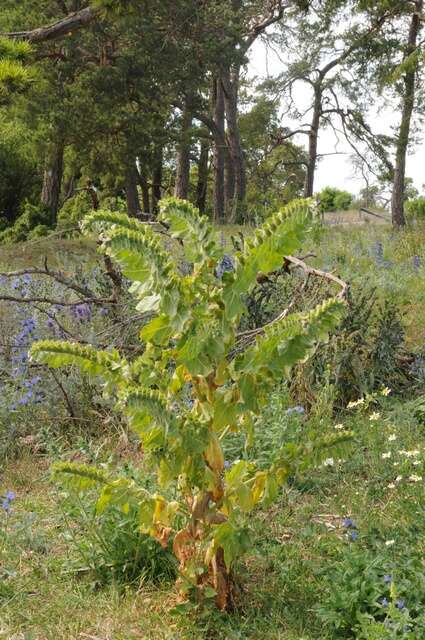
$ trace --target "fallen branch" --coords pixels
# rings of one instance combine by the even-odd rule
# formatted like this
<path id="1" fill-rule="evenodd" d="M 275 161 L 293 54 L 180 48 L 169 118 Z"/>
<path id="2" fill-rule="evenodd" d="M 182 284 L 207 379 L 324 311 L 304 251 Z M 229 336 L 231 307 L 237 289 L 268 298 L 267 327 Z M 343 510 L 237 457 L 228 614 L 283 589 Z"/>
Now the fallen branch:
<path id="1" fill-rule="evenodd" d="M 99 17 L 100 10 L 92 7 L 88 7 L 77 12 L 70 14 L 64 18 L 50 25 L 40 27 L 30 31 L 24 31 L 8 33 L 4 34 L 4 36 L 13 40 L 24 40 L 34 44 L 57 39 L 68 36 L 89 24 Z"/>
<path id="2" fill-rule="evenodd" d="M 7 295 L 0 295 L 0 301 L 19 303 L 23 304 L 38 303 L 43 303 L 51 305 L 55 305 L 61 307 L 75 307 L 84 304 L 101 306 L 108 305 L 116 305 L 117 303 L 116 299 L 106 298 L 86 298 L 71 302 L 43 297 L 33 297 L 23 298 Z"/>
<path id="3" fill-rule="evenodd" d="M 326 279 L 336 284 L 341 287 L 341 290 L 337 297 L 345 298 L 347 295 L 349 287 L 348 283 L 331 273 L 320 270 L 309 266 L 302 260 L 293 256 L 286 256 L 286 260 L 295 266 L 301 268 L 306 274 L 316 276 L 321 278 Z"/>
<path id="4" fill-rule="evenodd" d="M 84 287 L 67 278 L 60 272 L 50 270 L 47 263 L 47 257 L 44 260 L 44 268 L 36 267 L 19 270 L 11 272 L 0 272 L 0 277 L 11 279 L 21 277 L 27 275 L 40 275 L 49 277 L 86 298 L 93 298 L 95 297 L 93 293 L 88 287 Z"/>
<path id="5" fill-rule="evenodd" d="M 286 256 L 284 262 L 282 269 L 287 270 L 288 264 L 296 268 L 300 268 L 305 272 L 306 277 L 298 291 L 298 295 L 295 294 L 290 304 L 271 321 L 262 326 L 239 333 L 236 338 L 237 343 L 234 354 L 243 350 L 251 343 L 255 340 L 256 336 L 263 334 L 266 328 L 286 318 L 295 305 L 300 295 L 307 287 L 310 277 L 314 276 L 320 278 L 324 279 L 336 284 L 342 289 L 337 297 L 346 298 L 350 286 L 344 281 L 330 272 L 326 272 L 309 266 L 302 259 L 292 256 Z M 279 272 L 272 272 L 275 274 Z"/>

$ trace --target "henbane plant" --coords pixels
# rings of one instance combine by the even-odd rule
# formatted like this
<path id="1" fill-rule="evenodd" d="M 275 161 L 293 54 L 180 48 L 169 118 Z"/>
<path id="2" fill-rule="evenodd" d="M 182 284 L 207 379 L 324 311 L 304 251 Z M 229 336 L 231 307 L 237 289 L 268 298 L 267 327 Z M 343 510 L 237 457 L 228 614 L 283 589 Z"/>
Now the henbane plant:
<path id="1" fill-rule="evenodd" d="M 165 546 L 172 540 L 173 550 L 180 564 L 179 587 L 182 596 L 197 601 L 213 597 L 221 610 L 232 605 L 232 572 L 234 564 L 249 547 L 247 517 L 258 505 L 265 506 L 275 499 L 282 484 L 295 469 L 329 456 L 329 448 L 342 446 L 348 435 L 328 437 L 314 451 L 309 443 L 278 449 L 270 469 L 257 469 L 254 463 L 243 460 L 225 466 L 223 447 L 227 436 L 237 432 L 245 436 L 248 447 L 254 433 L 253 424 L 275 383 L 289 376 L 293 365 L 306 359 L 339 323 L 345 309 L 342 299 L 330 298 L 312 311 L 279 317 L 258 334 L 255 342 L 233 358 L 238 326 L 244 310 L 244 297 L 255 285 L 257 273 L 279 269 L 284 256 L 296 251 L 313 227 L 314 209 L 310 201 L 296 201 L 272 216 L 234 257 L 233 271 L 221 269 L 223 252 L 209 223 L 190 203 L 171 198 L 162 201 L 159 220 L 177 242 L 179 257 L 193 264 L 189 275 L 180 275 L 178 265 L 151 226 L 121 214 L 98 210 L 87 217 L 82 229 L 100 234 L 102 251 L 112 257 L 132 283 L 130 291 L 138 299 L 138 310 L 152 313 L 152 318 L 141 330 L 144 354 L 130 362 L 115 351 L 101 351 L 74 343 L 45 341 L 34 344 L 31 358 L 53 367 L 73 364 L 104 380 L 104 391 L 117 397 L 117 409 L 126 415 L 131 428 L 138 434 L 145 454 L 144 464 L 156 473 L 159 492 L 152 495 L 128 478 L 110 477 L 82 465 L 58 464 L 54 473 L 76 480 L 79 488 L 99 486 L 98 512 L 112 502 L 125 510 L 132 506 L 138 507 L 140 527 Z"/>

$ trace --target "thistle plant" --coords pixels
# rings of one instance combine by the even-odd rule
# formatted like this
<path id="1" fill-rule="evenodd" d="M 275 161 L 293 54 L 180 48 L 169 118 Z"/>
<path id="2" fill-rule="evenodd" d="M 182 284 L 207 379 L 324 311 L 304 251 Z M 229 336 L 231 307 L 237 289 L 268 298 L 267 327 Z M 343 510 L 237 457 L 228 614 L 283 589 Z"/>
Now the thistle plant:
<path id="1" fill-rule="evenodd" d="M 235 350 L 238 326 L 245 310 L 244 299 L 255 285 L 258 272 L 271 272 L 281 267 L 284 256 L 297 251 L 314 226 L 315 211 L 310 201 L 295 201 L 271 217 L 231 260 L 223 261 L 224 252 L 209 223 L 190 203 L 172 198 L 161 202 L 159 222 L 168 229 L 168 234 L 177 241 L 172 255 L 152 226 L 110 211 L 95 211 L 84 220 L 83 231 L 99 233 L 102 251 L 112 258 L 132 284 L 130 290 L 138 302 L 138 311 L 152 315 L 139 334 L 145 348 L 142 355 L 129 362 L 115 350 L 105 351 L 69 342 L 43 341 L 32 346 L 32 359 L 55 368 L 75 364 L 86 372 L 103 380 L 104 392 L 117 398 L 117 410 L 123 413 L 139 437 L 144 451 L 144 463 L 157 477 L 158 493 L 150 493 L 130 478 L 110 476 L 105 470 L 64 463 L 55 466 L 55 473 L 76 482 L 79 488 L 99 486 L 98 512 L 102 512 L 111 503 L 125 511 L 137 506 L 141 530 L 157 539 L 164 547 L 171 543 L 179 564 L 179 588 L 182 596 L 199 602 L 212 597 L 221 610 L 232 606 L 232 575 L 234 564 L 249 547 L 247 517 L 256 507 L 270 504 L 289 475 L 329 456 L 329 450 L 341 448 L 349 437 L 346 433 L 323 438 L 322 442 L 287 445 L 276 451 L 269 469 L 260 469 L 246 459 L 225 466 L 223 447 L 226 437 L 237 432 L 245 437 L 247 448 L 252 443 L 254 422 L 275 384 L 290 375 L 293 365 L 306 359 L 339 323 L 344 311 L 344 301 L 332 297 L 308 313 L 281 314 L 258 333 L 256 339 L 241 353 Z M 189 274 L 181 275 L 178 263 L 183 260 L 193 265 Z"/>

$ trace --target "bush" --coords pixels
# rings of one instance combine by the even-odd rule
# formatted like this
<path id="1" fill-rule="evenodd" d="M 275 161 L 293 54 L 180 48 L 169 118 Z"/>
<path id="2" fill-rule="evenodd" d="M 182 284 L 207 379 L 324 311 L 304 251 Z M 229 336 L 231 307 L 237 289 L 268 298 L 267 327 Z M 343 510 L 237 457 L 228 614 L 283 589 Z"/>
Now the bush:
<path id="1" fill-rule="evenodd" d="M 352 195 L 348 192 L 331 187 L 326 187 L 317 195 L 320 203 L 320 208 L 322 212 L 326 212 L 338 210 L 348 210 L 352 203 Z"/>
<path id="2" fill-rule="evenodd" d="M 10 136 L 8 139 L 0 141 L 0 216 L 7 221 L 8 225 L 13 224 L 19 214 L 25 199 L 33 199 L 41 188 L 40 181 L 35 164 L 27 156 L 19 141 Z"/>
<path id="3" fill-rule="evenodd" d="M 9 243 L 22 242 L 28 239 L 32 231 L 38 228 L 35 237 L 40 237 L 40 235 L 47 235 L 49 228 L 49 221 L 50 215 L 48 209 L 41 204 L 37 205 L 25 202 L 23 206 L 21 214 L 16 221 L 13 226 L 0 233 L 0 243 Z"/>
<path id="4" fill-rule="evenodd" d="M 31 240 L 47 236 L 51 230 L 48 225 L 44 224 L 38 224 L 28 233 L 27 240 Z"/>
<path id="5" fill-rule="evenodd" d="M 349 193 L 345 191 L 341 191 L 336 194 L 336 195 L 334 199 L 334 205 L 336 210 L 348 210 L 350 207 L 352 203 L 352 195 Z"/>
<path id="6" fill-rule="evenodd" d="M 86 190 L 80 192 L 66 201 L 58 213 L 58 226 L 63 227 L 75 227 L 90 211 L 93 207 L 90 196 Z"/>
<path id="7" fill-rule="evenodd" d="M 406 217 L 410 220 L 425 220 L 425 195 L 411 200 L 409 200 L 405 203 L 405 207 Z"/>
<path id="8" fill-rule="evenodd" d="M 344 408 L 349 401 L 386 386 L 394 390 L 401 389 L 406 382 L 408 372 L 401 366 L 404 341 L 404 333 L 400 312 L 396 304 L 386 300 L 382 301 L 378 299 L 374 290 L 352 290 L 349 300 L 348 312 L 340 326 L 331 337 L 327 345 L 307 363 L 298 366 L 292 381 L 292 392 L 299 402 L 308 406 L 314 403 L 324 386 L 329 381 L 333 390 L 335 403 L 340 408 Z"/>

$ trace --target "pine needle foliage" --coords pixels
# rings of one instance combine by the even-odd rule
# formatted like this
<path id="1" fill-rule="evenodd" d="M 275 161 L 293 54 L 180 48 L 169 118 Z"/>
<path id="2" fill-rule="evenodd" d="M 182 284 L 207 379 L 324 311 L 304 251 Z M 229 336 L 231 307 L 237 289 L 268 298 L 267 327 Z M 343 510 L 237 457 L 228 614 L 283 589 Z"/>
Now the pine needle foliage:
<path id="1" fill-rule="evenodd" d="M 25 90 L 33 79 L 33 71 L 23 65 L 30 55 L 32 50 L 30 45 L 25 42 L 14 41 L 7 38 L 0 37 L 0 104 L 6 102 L 12 94 L 21 92 Z"/>
<path id="2" fill-rule="evenodd" d="M 289 376 L 294 365 L 307 359 L 338 325 L 344 313 L 344 302 L 333 297 L 309 312 L 290 315 L 270 324 L 244 352 L 232 360 L 238 324 L 245 309 L 244 299 L 254 286 L 259 271 L 268 272 L 281 267 L 285 255 L 296 252 L 315 225 L 315 209 L 310 201 L 296 201 L 274 214 L 234 258 L 233 271 L 222 271 L 223 252 L 208 221 L 189 203 L 170 198 L 161 202 L 160 220 L 180 243 L 193 268 L 188 275 L 180 275 L 178 265 L 151 226 L 108 211 L 95 211 L 84 221 L 83 230 L 100 232 L 101 250 L 115 260 L 132 283 L 131 290 L 141 310 L 152 312 L 153 318 L 140 330 L 145 352 L 132 363 L 120 358 L 117 352 L 100 352 L 90 347 L 60 342 L 40 342 L 32 348 L 32 359 L 55 367 L 74 365 L 106 381 L 108 393 L 114 393 L 133 430 L 139 435 L 147 463 L 156 475 L 162 494 L 150 495 L 125 479 L 106 480 L 100 492 L 99 509 L 113 503 L 125 509 L 137 502 L 141 530 L 155 537 L 165 547 L 172 538 L 174 552 L 180 564 L 179 586 L 183 594 L 196 599 L 213 598 L 220 609 L 230 607 L 232 594 L 231 579 L 233 565 L 249 546 L 247 516 L 255 507 L 272 503 L 289 474 L 319 462 L 330 452 L 345 448 L 347 434 L 317 441 L 315 448 L 307 442 L 299 447 L 286 446 L 277 451 L 269 469 L 258 469 L 253 462 L 241 461 L 230 466 L 224 461 L 223 444 L 227 434 L 240 433 L 248 444 L 253 435 L 253 423 L 276 383 Z M 99 479 L 85 468 L 67 465 L 54 471 L 90 483 Z"/>

